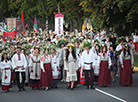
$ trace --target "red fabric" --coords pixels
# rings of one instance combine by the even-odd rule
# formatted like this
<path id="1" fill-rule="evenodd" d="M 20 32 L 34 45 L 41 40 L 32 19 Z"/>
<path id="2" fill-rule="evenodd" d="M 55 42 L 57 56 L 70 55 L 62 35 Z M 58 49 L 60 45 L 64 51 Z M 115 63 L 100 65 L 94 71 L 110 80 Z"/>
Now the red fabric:
<path id="1" fill-rule="evenodd" d="M 83 77 L 81 77 L 81 68 L 80 70 L 80 84 L 86 84 L 84 72 L 82 74 Z M 89 80 L 89 85 L 91 82 L 90 81 L 90 77 Z"/>
<path id="2" fill-rule="evenodd" d="M 7 86 L 6 85 L 2 85 L 2 90 L 7 91 L 10 89 L 8 88 L 12 88 L 12 84 L 11 84 Z"/>
<path id="3" fill-rule="evenodd" d="M 25 27 L 25 25 L 23 13 L 22 11 L 21 19 L 23 23 L 24 29 Z M 23 32 L 23 36 L 25 33 L 26 32 Z"/>
<path id="4" fill-rule="evenodd" d="M 123 62 L 124 68 L 121 68 L 120 71 L 120 85 L 126 85 L 130 86 L 133 82 L 132 75 L 131 60 L 123 60 Z"/>
<path id="5" fill-rule="evenodd" d="M 138 43 L 136 42 L 134 43 L 133 43 L 135 47 L 135 52 L 138 52 Z"/>
<path id="6" fill-rule="evenodd" d="M 17 31 L 15 30 L 11 32 L 7 32 L 3 31 L 3 38 L 4 36 L 3 41 L 5 41 L 5 38 L 11 39 L 9 38 L 15 38 L 16 40 L 16 37 Z"/>
<path id="7" fill-rule="evenodd" d="M 21 60 L 20 54 L 18 54 L 18 60 Z"/>
<path id="8" fill-rule="evenodd" d="M 107 85 L 111 84 L 111 80 L 110 69 L 108 69 L 108 61 L 101 61 L 99 73 L 98 81 L 98 85 L 101 86 Z"/>
<path id="9" fill-rule="evenodd" d="M 44 64 L 44 66 L 45 74 L 41 69 L 41 76 L 40 83 L 41 87 L 44 87 L 53 86 L 53 80 L 52 71 L 51 64 L 49 63 L 48 63 Z"/>

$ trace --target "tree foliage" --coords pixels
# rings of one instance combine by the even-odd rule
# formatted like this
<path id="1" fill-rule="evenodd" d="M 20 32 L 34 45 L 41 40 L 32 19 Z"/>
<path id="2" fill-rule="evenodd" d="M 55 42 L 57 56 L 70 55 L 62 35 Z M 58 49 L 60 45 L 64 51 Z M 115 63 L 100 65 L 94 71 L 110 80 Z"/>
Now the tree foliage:
<path id="1" fill-rule="evenodd" d="M 82 5 L 82 9 L 86 12 L 88 12 L 92 14 L 89 16 L 92 20 L 92 21 L 97 23 L 98 26 L 99 24 L 99 28 L 105 28 L 109 29 L 111 28 L 119 35 L 127 35 L 135 29 L 138 29 L 138 1 L 136 0 L 82 0 L 80 4 Z"/>
<path id="2" fill-rule="evenodd" d="M 24 14 L 25 20 L 33 20 L 34 16 L 36 15 L 38 19 L 42 21 L 46 21 L 46 19 L 48 19 L 50 23 L 54 23 L 54 12 L 58 12 L 58 10 L 57 5 L 60 4 L 60 10 L 61 12 L 65 12 L 65 21 L 71 23 L 69 22 L 74 22 L 77 26 L 78 22 L 82 22 L 83 19 L 87 18 L 91 18 L 92 21 L 98 30 L 100 28 L 105 28 L 110 29 L 110 28 L 119 35 L 127 35 L 135 29 L 138 29 L 138 0 L 2 0 L 0 4 L 0 19 L 1 21 L 8 17 L 16 17 L 21 16 L 21 13 L 23 10 Z"/>

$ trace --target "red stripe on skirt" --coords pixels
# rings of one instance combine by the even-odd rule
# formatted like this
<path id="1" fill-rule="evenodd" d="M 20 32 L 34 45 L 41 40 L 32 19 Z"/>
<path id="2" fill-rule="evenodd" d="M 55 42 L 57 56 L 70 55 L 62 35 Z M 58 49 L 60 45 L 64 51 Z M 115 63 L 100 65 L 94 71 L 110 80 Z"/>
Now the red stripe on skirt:
<path id="1" fill-rule="evenodd" d="M 120 85 L 126 85 L 130 86 L 133 82 L 132 75 L 131 60 L 129 59 L 127 60 L 123 60 L 123 62 L 124 68 L 121 68 L 120 71 Z"/>
<path id="2" fill-rule="evenodd" d="M 43 87 L 53 86 L 53 78 L 51 64 L 49 63 L 45 63 L 44 66 L 45 74 L 41 69 L 41 77 L 40 82 L 40 86 Z"/>
<path id="3" fill-rule="evenodd" d="M 12 88 L 12 84 L 11 84 L 7 86 L 6 85 L 2 85 L 2 90 L 7 91 L 10 89 L 8 88 Z"/>
<path id="4" fill-rule="evenodd" d="M 110 69 L 108 69 L 108 61 L 101 61 L 99 73 L 98 81 L 98 85 L 101 86 L 107 85 L 111 84 L 111 78 Z"/>

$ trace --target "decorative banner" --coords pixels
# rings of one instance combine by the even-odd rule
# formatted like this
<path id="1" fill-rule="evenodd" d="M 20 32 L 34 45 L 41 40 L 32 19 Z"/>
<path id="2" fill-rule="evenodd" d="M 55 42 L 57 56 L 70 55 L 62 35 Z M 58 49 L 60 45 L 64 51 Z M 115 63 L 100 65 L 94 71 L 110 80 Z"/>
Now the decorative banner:
<path id="1" fill-rule="evenodd" d="M 18 19 L 14 18 L 7 18 L 7 30 L 12 30 L 10 29 L 16 28 L 16 20 Z"/>
<path id="2" fill-rule="evenodd" d="M 4 27 L 0 26 L 0 35 L 4 34 L 3 33 L 3 28 Z"/>
<path id="3" fill-rule="evenodd" d="M 63 34 L 63 23 L 64 17 L 64 13 L 55 13 L 55 34 L 59 35 Z"/>
<path id="4" fill-rule="evenodd" d="M 8 39 L 12 38 L 16 38 L 16 36 L 17 32 L 15 28 L 13 28 L 13 29 L 9 31 L 10 30 L 5 30 L 4 28 L 3 33 L 3 41 L 5 41 L 6 37 Z"/>
<path id="5" fill-rule="evenodd" d="M 20 34 L 24 32 L 24 26 L 22 20 L 17 20 L 17 34 Z"/>

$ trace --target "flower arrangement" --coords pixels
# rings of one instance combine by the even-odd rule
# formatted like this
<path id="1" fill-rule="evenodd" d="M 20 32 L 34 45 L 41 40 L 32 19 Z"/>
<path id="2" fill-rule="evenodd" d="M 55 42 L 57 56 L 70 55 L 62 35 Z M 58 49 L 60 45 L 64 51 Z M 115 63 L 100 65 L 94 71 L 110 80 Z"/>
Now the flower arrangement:
<path id="1" fill-rule="evenodd" d="M 82 46 L 83 50 L 86 46 L 90 48 L 92 47 L 92 43 L 88 41 L 84 41 L 86 42 L 83 42 Z"/>

